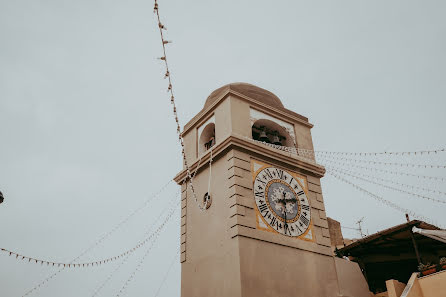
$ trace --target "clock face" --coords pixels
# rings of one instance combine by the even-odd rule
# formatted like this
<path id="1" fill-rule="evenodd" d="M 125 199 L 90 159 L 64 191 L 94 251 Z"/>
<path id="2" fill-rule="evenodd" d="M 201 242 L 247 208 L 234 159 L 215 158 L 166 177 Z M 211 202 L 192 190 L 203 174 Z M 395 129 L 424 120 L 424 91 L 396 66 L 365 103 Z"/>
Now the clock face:
<path id="1" fill-rule="evenodd" d="M 287 236 L 296 237 L 302 235 L 309 228 L 311 219 L 311 209 L 306 195 L 299 182 L 289 173 L 281 169 L 273 167 L 267 167 L 260 171 L 255 178 L 253 191 L 257 207 L 265 222 L 276 231 Z"/>

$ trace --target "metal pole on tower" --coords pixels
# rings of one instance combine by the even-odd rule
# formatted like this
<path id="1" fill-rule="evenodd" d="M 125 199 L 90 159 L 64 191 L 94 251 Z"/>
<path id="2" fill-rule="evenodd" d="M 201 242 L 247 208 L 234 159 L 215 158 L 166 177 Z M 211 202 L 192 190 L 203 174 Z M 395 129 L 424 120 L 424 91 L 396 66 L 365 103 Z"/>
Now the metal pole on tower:
<path id="1" fill-rule="evenodd" d="M 409 231 L 413 245 L 417 259 L 419 265 L 422 264 L 420 254 L 419 255 L 418 247 L 413 234 L 411 226 L 409 230 Z M 407 213 L 405 214 L 407 222 L 410 223 L 409 215 Z"/>

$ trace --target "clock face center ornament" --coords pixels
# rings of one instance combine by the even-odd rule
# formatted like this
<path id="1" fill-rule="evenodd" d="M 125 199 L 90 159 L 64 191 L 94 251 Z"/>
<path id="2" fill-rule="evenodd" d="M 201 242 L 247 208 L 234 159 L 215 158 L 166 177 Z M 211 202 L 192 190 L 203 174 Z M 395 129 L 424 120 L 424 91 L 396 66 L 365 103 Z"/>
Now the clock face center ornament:
<path id="1" fill-rule="evenodd" d="M 273 167 L 267 167 L 260 171 L 255 177 L 253 190 L 258 211 L 263 221 L 270 227 L 277 232 L 292 237 L 297 237 L 305 233 L 310 226 L 311 216 L 311 209 L 306 194 L 301 185 L 291 174 L 284 170 Z"/>
<path id="2" fill-rule="evenodd" d="M 267 184 L 266 189 L 266 194 L 268 199 L 266 201 L 270 208 L 281 221 L 285 222 L 285 218 L 289 222 L 293 222 L 297 220 L 300 208 L 299 206 L 299 202 L 296 198 L 296 194 L 291 188 L 288 184 L 280 180 L 274 179 Z"/>

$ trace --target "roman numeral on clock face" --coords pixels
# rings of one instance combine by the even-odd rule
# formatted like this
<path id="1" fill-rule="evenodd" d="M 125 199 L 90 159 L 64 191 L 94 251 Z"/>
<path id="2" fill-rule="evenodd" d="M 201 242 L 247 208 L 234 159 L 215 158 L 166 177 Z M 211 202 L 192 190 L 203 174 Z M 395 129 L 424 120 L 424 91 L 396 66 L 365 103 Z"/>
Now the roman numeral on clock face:
<path id="1" fill-rule="evenodd" d="M 309 224 L 309 220 L 304 216 L 302 216 L 298 219 L 306 226 L 310 225 Z"/>
<path id="2" fill-rule="evenodd" d="M 274 225 L 277 221 L 275 217 L 273 216 L 271 219 L 270 225 L 273 226 L 274 226 Z"/>
<path id="3" fill-rule="evenodd" d="M 273 176 L 269 169 L 266 169 L 265 172 L 269 178 L 269 179 L 273 179 Z"/>
<path id="4" fill-rule="evenodd" d="M 296 225 L 298 224 L 294 225 L 299 232 L 302 233 L 304 232 Z"/>
<path id="5" fill-rule="evenodd" d="M 280 169 L 276 169 L 277 175 L 281 180 L 286 180 L 286 175 L 284 175 L 284 171 Z"/>
<path id="6" fill-rule="evenodd" d="M 300 196 L 305 194 L 304 191 L 299 191 L 299 192 L 295 194 L 298 196 Z"/>
<path id="7" fill-rule="evenodd" d="M 265 186 L 267 183 L 259 178 L 257 178 L 256 181 L 257 181 L 264 184 Z"/>
<path id="8" fill-rule="evenodd" d="M 255 191 L 255 196 L 258 197 L 263 198 L 264 196 L 264 191 Z"/>
<path id="9" fill-rule="evenodd" d="M 268 206 L 266 204 L 262 204 L 258 206 L 259 209 L 261 213 L 268 209 Z"/>
<path id="10" fill-rule="evenodd" d="M 310 206 L 308 205 L 301 205 L 301 208 L 304 210 L 309 211 L 310 210 Z"/>

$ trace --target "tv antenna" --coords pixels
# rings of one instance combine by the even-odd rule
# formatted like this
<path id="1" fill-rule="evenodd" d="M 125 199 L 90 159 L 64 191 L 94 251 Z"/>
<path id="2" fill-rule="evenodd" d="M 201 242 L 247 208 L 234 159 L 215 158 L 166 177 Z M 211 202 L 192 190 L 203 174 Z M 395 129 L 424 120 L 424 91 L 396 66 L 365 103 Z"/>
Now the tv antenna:
<path id="1" fill-rule="evenodd" d="M 364 217 L 363 217 L 356 222 L 358 225 L 358 229 L 362 238 L 366 237 L 365 236 L 365 234 L 363 233 L 361 224 L 363 223 Z"/>

